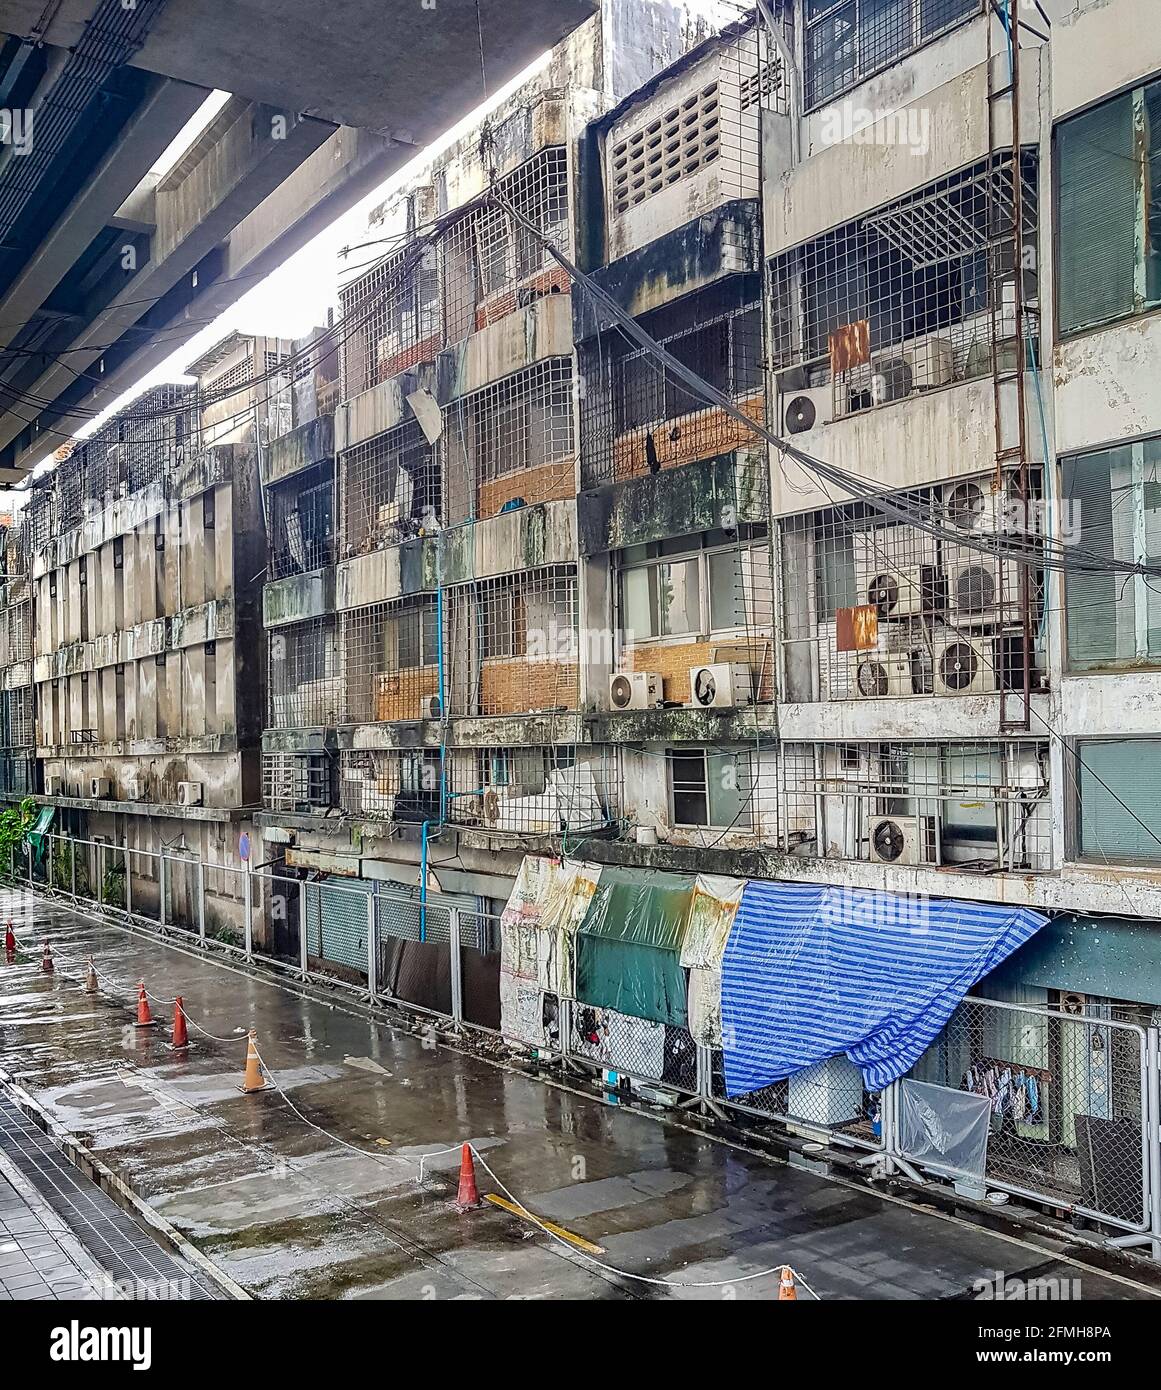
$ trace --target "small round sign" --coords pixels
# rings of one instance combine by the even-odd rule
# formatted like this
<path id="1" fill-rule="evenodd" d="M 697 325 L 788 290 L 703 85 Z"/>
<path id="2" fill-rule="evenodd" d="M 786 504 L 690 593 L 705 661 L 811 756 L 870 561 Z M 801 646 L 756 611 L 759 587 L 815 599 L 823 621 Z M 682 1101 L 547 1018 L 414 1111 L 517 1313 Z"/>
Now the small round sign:
<path id="1" fill-rule="evenodd" d="M 238 848 L 240 857 L 243 862 L 248 862 L 251 851 L 251 844 L 248 832 L 242 832 L 239 837 L 239 841 Z"/>

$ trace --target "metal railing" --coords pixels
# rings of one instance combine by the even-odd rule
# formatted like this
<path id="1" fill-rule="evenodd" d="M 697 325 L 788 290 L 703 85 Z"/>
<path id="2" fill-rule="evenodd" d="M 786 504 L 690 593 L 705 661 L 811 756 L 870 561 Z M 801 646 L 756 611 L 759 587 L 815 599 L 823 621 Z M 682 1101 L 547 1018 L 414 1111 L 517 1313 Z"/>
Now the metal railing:
<path id="1" fill-rule="evenodd" d="M 302 879 L 253 869 L 249 864 L 206 862 L 189 853 L 166 853 L 53 832 L 11 849 L 0 869 L 0 879 L 109 915 L 181 935 L 250 960 L 257 957 L 291 970 L 299 978 L 350 987 L 373 1003 L 386 1003 L 492 1034 L 499 1031 L 499 918 L 434 893 L 423 903 L 417 894 L 362 880 Z"/>
<path id="2" fill-rule="evenodd" d="M 575 955 L 566 976 L 572 997 L 540 990 L 535 981 L 500 975 L 500 918 L 435 894 L 422 902 L 415 892 L 363 880 L 305 879 L 54 833 L 11 850 L 0 879 L 121 920 L 131 920 L 251 959 L 261 957 L 303 979 L 346 986 L 369 1002 L 493 1034 L 500 1032 L 500 995 L 505 985 L 526 986 L 533 1004 L 526 1036 L 505 1038 L 566 1071 L 595 1073 L 606 1092 L 689 1106 L 744 1127 L 777 1128 L 836 1147 L 867 1151 L 859 1161 L 924 1182 L 932 1177 L 955 1181 L 967 1197 L 997 1190 L 1104 1227 L 1114 1245 L 1142 1245 L 1161 1260 L 1161 1029 L 1113 1017 L 1112 1005 L 1093 1013 L 967 997 L 907 1076 L 875 1094 L 866 1090 L 859 1070 L 843 1057 L 832 1058 L 747 1096 L 727 1095 L 720 1048 L 693 1036 L 685 1020 L 641 1019 L 578 997 Z M 910 1145 L 899 1115 L 903 1087 L 915 1083 L 952 1104 L 972 1096 L 988 1130 L 982 1160 L 973 1171 L 940 1154 L 938 1147 Z"/>

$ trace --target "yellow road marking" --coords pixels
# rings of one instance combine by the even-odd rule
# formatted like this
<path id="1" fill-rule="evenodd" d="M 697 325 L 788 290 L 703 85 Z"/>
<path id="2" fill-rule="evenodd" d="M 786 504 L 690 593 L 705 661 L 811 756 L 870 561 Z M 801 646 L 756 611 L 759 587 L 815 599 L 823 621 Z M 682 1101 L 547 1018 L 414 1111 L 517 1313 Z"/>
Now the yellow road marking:
<path id="1" fill-rule="evenodd" d="M 485 1200 L 521 1218 L 531 1220 L 539 1226 L 587 1253 L 598 1255 L 605 1253 L 603 1248 L 551 1222 L 535 1217 L 526 1209 L 497 1194 L 485 1194 Z"/>

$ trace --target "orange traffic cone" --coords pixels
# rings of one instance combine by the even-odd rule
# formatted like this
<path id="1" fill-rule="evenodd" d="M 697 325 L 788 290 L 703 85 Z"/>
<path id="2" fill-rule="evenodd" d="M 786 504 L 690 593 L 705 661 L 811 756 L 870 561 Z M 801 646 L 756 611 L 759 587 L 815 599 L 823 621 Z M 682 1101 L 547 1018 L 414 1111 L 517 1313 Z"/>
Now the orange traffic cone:
<path id="1" fill-rule="evenodd" d="M 250 1029 L 248 1036 L 248 1042 L 243 1083 L 240 1088 L 243 1092 L 248 1093 L 265 1089 L 267 1084 L 262 1072 L 262 1066 L 256 1046 L 256 1030 Z"/>
<path id="2" fill-rule="evenodd" d="M 54 973 L 55 967 L 49 943 L 46 939 L 43 946 L 43 952 L 41 968 L 44 973 Z"/>
<path id="3" fill-rule="evenodd" d="M 84 988 L 86 993 L 93 994 L 98 992 L 99 988 L 97 976 L 92 958 L 88 958 L 85 984 Z"/>
<path id="4" fill-rule="evenodd" d="M 476 1208 L 482 1205 L 478 1190 L 474 1168 L 474 1161 L 470 1143 L 464 1142 L 462 1146 L 458 1191 L 455 1205 L 457 1209 L 463 1211 Z"/>
<path id="5" fill-rule="evenodd" d="M 139 984 L 136 1027 L 142 1028 L 154 1027 L 155 1021 L 152 1016 L 146 989 L 143 980 Z"/>
<path id="6" fill-rule="evenodd" d="M 188 1047 L 188 1037 L 182 997 L 177 995 L 175 1002 L 173 1032 L 171 1045 L 172 1049 L 183 1049 Z"/>
<path id="7" fill-rule="evenodd" d="M 778 1294 L 778 1301 L 786 1300 L 797 1301 L 798 1297 L 793 1272 L 789 1266 L 783 1266 L 781 1273 Z"/>

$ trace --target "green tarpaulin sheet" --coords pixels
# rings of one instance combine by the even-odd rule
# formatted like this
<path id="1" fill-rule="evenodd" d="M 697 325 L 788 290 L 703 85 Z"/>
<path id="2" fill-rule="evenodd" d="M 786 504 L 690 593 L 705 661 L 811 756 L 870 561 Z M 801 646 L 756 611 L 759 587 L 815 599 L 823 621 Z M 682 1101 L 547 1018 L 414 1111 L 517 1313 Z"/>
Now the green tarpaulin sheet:
<path id="1" fill-rule="evenodd" d="M 686 975 L 680 964 L 680 952 L 689 921 L 695 876 L 604 867 L 576 939 L 576 992 L 578 1001 L 643 1019 L 684 1027 L 687 1023 Z"/>
<path id="2" fill-rule="evenodd" d="M 687 1027 L 686 975 L 677 952 L 598 936 L 581 934 L 577 944 L 577 998 L 581 1002 L 635 1017 L 680 1027 Z"/>
<path id="3" fill-rule="evenodd" d="M 38 861 L 42 858 L 45 850 L 45 839 L 54 817 L 56 808 L 52 806 L 43 806 L 40 811 L 34 823 L 27 832 L 27 838 L 34 850 Z"/>

